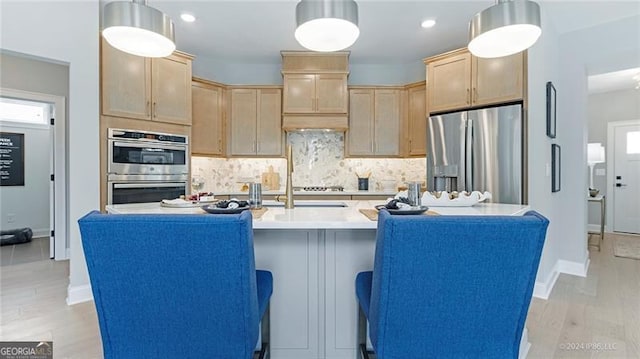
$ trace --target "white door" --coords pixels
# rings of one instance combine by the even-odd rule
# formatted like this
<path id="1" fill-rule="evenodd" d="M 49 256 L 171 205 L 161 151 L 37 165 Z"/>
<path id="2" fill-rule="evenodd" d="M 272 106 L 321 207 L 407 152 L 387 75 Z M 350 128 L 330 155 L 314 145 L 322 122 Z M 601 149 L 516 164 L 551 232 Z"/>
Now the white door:
<path id="1" fill-rule="evenodd" d="M 640 125 L 627 125 L 623 126 L 615 127 L 614 134 L 614 189 L 614 231 L 640 234 Z"/>

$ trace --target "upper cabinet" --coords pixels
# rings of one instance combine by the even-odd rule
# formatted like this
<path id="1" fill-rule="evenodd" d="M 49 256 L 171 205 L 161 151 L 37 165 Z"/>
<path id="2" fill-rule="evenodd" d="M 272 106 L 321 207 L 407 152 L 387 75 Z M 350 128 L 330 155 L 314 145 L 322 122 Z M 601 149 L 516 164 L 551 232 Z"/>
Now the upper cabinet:
<path id="1" fill-rule="evenodd" d="M 192 83 L 192 126 L 191 149 L 192 154 L 210 156 L 223 156 L 225 152 L 225 86 L 220 84 L 198 79 L 194 79 Z"/>
<path id="2" fill-rule="evenodd" d="M 192 118 L 191 79 L 192 73 L 192 56 L 177 52 L 167 58 L 148 58 L 131 55 L 115 49 L 103 40 L 102 45 L 101 79 L 102 89 L 102 115 L 157 121 L 190 126 Z"/>
<path id="3" fill-rule="evenodd" d="M 235 156 L 281 156 L 283 152 L 283 139 L 281 125 L 281 112 L 282 92 L 280 88 L 235 88 L 230 91 L 230 108 L 231 112 L 230 121 L 231 142 L 230 147 L 230 155 Z"/>
<path id="4" fill-rule="evenodd" d="M 515 101 L 523 99 L 524 89 L 524 51 L 510 56 L 490 59 L 479 58 L 474 56 L 472 58 L 472 83 L 473 87 L 472 92 L 474 105 L 485 105 Z"/>
<path id="5" fill-rule="evenodd" d="M 400 89 L 386 88 L 352 88 L 349 95 L 350 101 L 349 128 L 347 135 L 347 156 L 374 156 L 393 157 L 401 155 L 402 98 Z"/>
<path id="6" fill-rule="evenodd" d="M 348 60 L 349 52 L 320 53 L 316 52 L 300 52 L 282 51 L 283 93 L 283 128 L 290 130 L 304 128 L 347 128 L 348 99 L 347 79 L 348 73 Z"/>
<path id="7" fill-rule="evenodd" d="M 489 59 L 483 59 L 472 56 L 465 48 L 445 54 L 436 56 L 425 60 L 427 68 L 428 100 L 429 113 L 433 113 L 508 102 L 523 100 L 525 59 L 524 51 L 507 57 Z"/>
<path id="8" fill-rule="evenodd" d="M 290 74 L 284 76 L 284 96 L 283 101 L 284 113 L 288 114 L 341 113 L 347 113 L 347 76 L 342 74 Z"/>
<path id="9" fill-rule="evenodd" d="M 426 128 L 427 130 L 426 86 L 424 82 L 420 82 L 422 83 L 409 85 L 407 90 L 408 96 L 408 118 L 407 131 L 408 143 L 407 154 L 410 156 L 426 156 Z"/>

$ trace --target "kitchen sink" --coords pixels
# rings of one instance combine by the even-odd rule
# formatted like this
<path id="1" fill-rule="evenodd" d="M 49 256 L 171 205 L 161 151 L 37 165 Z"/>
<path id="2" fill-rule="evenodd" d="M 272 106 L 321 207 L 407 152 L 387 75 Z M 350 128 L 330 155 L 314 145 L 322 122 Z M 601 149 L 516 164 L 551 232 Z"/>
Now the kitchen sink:
<path id="1" fill-rule="evenodd" d="M 327 208 L 345 208 L 349 206 L 343 202 L 329 201 L 294 201 L 294 207 L 304 207 Z M 285 203 L 284 202 L 270 201 L 263 201 L 263 206 L 268 207 L 284 207 Z"/>

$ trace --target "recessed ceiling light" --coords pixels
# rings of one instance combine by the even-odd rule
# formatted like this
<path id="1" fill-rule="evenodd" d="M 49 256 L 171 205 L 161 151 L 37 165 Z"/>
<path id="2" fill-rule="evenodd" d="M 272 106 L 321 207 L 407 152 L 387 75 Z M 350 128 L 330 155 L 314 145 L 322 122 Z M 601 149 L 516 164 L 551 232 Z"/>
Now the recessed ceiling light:
<path id="1" fill-rule="evenodd" d="M 428 19 L 430 20 L 424 20 L 421 24 L 422 27 L 425 28 L 429 28 L 433 27 L 436 23 L 436 21 L 432 19 Z"/>
<path id="2" fill-rule="evenodd" d="M 182 13 L 181 15 L 181 19 L 186 22 L 194 22 L 196 19 L 194 15 L 187 13 Z"/>

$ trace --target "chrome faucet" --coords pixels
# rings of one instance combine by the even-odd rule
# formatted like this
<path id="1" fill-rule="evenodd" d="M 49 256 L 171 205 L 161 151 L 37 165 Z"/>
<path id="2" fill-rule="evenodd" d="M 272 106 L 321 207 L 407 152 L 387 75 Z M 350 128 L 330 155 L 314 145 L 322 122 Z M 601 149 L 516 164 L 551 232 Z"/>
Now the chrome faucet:
<path id="1" fill-rule="evenodd" d="M 285 209 L 290 209 L 294 208 L 293 189 L 292 179 L 293 165 L 293 157 L 292 146 L 289 144 L 286 149 L 287 169 L 286 189 L 284 201 L 285 201 Z M 281 196 L 277 196 L 275 200 L 279 201 L 282 199 Z"/>

